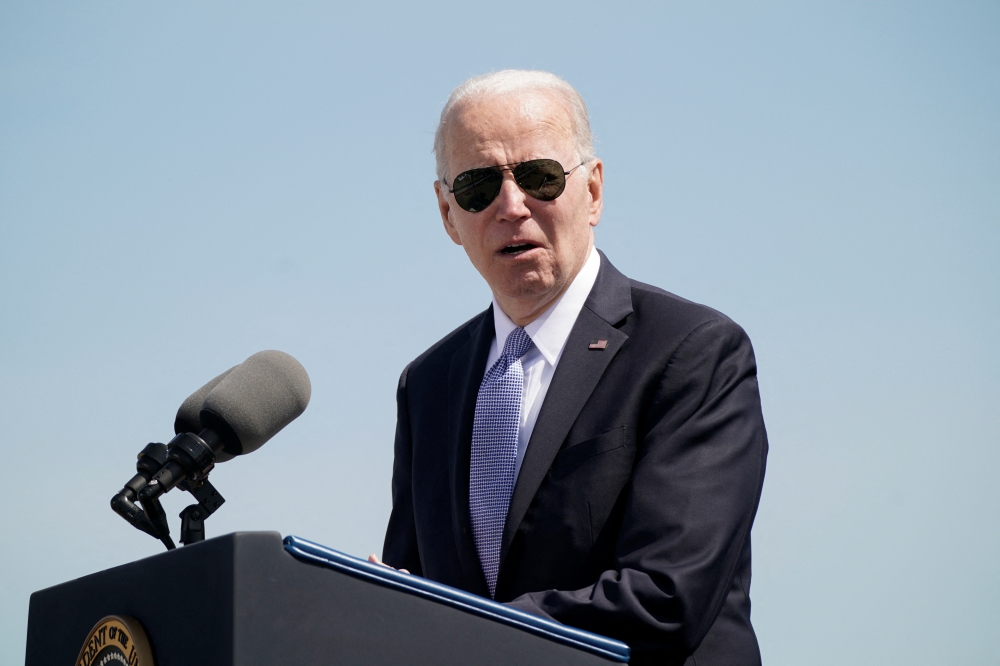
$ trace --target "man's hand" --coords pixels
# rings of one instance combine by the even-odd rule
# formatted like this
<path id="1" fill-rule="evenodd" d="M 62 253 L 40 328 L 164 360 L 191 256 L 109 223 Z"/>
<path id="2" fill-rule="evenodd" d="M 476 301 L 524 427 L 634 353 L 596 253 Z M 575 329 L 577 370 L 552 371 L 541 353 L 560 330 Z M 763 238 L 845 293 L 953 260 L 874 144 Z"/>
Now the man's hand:
<path id="1" fill-rule="evenodd" d="M 392 569 L 396 569 L 381 561 L 379 557 L 373 553 L 369 555 L 368 560 L 369 562 L 382 565 Z M 398 569 L 400 572 L 409 574 L 410 572 L 406 569 Z"/>

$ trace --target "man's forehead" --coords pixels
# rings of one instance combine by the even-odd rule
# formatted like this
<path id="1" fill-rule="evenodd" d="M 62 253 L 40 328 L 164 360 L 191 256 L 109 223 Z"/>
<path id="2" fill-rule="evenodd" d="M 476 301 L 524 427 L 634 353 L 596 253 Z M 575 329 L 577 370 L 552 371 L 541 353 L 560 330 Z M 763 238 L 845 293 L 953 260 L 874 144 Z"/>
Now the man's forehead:
<path id="1" fill-rule="evenodd" d="M 449 127 L 449 153 L 453 156 L 489 152 L 515 144 L 538 143 L 572 145 L 572 125 L 570 116 L 563 103 L 542 91 L 531 91 L 521 94 L 472 100 L 455 109 Z"/>
<path id="2" fill-rule="evenodd" d="M 570 116 L 564 104 L 552 95 L 542 91 L 527 91 L 522 93 L 473 99 L 461 104 L 455 109 L 451 124 L 454 128 L 471 133 L 489 135 L 511 131 L 515 126 L 522 131 L 540 130 L 562 132 L 569 136 L 572 132 Z"/>

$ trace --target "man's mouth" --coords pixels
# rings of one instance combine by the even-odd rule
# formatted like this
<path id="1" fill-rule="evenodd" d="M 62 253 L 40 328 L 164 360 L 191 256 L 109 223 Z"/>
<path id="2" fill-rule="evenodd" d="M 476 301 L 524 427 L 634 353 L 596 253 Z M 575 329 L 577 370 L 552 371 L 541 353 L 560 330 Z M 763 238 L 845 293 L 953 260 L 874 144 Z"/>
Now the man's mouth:
<path id="1" fill-rule="evenodd" d="M 516 244 L 511 244 L 505 247 L 501 250 L 502 253 L 508 255 L 518 255 L 537 247 L 536 245 L 529 243 L 514 243 Z"/>

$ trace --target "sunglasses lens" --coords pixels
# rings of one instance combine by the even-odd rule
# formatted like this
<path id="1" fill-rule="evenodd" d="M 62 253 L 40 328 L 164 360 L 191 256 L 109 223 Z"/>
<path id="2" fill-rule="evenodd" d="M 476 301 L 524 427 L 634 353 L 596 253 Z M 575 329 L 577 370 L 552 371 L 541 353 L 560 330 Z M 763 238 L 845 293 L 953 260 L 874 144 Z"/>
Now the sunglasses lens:
<path id="1" fill-rule="evenodd" d="M 558 197 L 564 190 L 566 181 L 563 167 L 559 162 L 549 159 L 539 159 L 525 162 L 514 168 L 513 173 L 515 179 L 519 186 L 529 195 L 541 201 L 551 201 Z"/>
<path id="2" fill-rule="evenodd" d="M 460 207 L 470 212 L 478 212 L 485 209 L 496 198 L 500 191 L 503 179 L 502 172 L 497 168 L 481 168 L 463 172 L 456 177 L 452 187 L 456 201 Z"/>

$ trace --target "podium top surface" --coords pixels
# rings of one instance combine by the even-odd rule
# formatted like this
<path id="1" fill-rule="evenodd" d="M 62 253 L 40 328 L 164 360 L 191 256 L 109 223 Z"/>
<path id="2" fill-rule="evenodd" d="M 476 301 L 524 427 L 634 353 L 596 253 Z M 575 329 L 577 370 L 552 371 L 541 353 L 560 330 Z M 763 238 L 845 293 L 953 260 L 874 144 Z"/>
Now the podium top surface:
<path id="1" fill-rule="evenodd" d="M 239 532 L 218 537 L 98 572 L 33 593 L 30 600 L 25 666 L 75 663 L 94 626 L 110 616 L 134 618 L 148 637 L 157 666 L 272 666 L 279 663 L 334 663 L 352 666 L 411 664 L 475 664 L 502 666 L 513 663 L 552 666 L 596 666 L 630 661 L 626 644 L 538 617 L 450 587 L 362 560 L 296 537 L 283 538 L 276 532 Z"/>
<path id="2" fill-rule="evenodd" d="M 620 641 L 552 621 L 449 586 L 434 582 L 422 577 L 408 574 L 349 555 L 296 536 L 287 536 L 283 541 L 285 550 L 300 560 L 342 572 L 365 580 L 429 599 L 535 633 L 618 662 L 629 662 L 630 648 Z"/>

